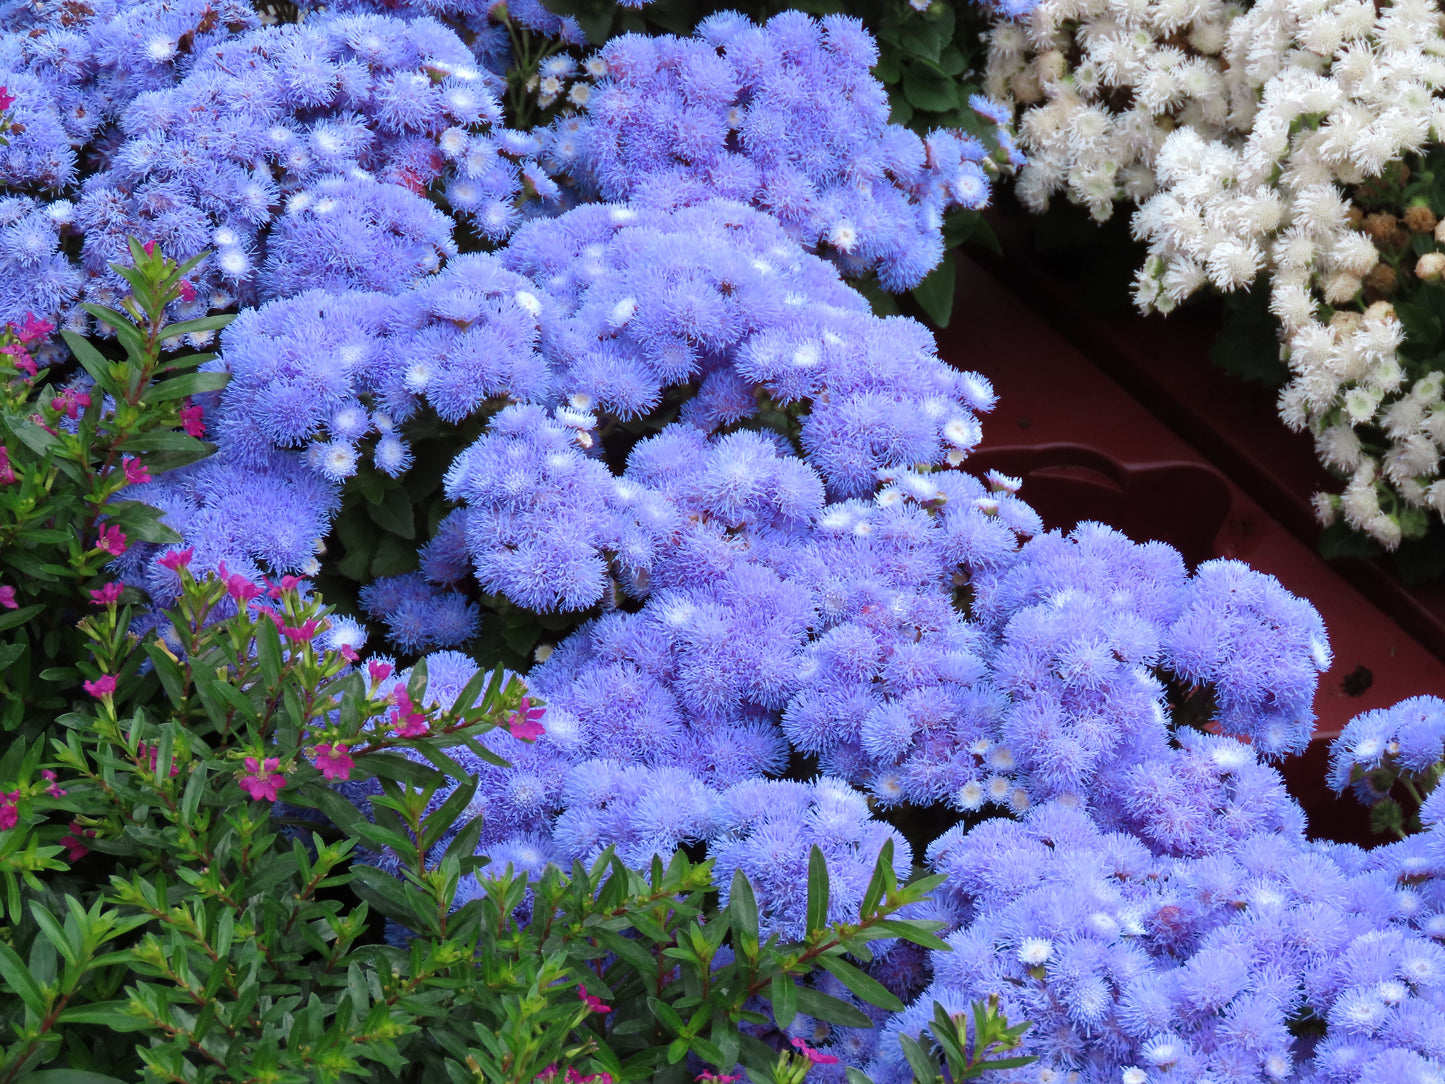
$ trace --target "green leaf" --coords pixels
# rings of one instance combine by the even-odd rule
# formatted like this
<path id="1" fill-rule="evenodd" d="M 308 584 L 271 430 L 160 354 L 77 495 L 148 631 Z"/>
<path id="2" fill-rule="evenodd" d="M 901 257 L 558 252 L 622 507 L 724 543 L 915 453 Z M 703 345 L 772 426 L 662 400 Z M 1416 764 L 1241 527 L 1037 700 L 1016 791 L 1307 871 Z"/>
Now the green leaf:
<path id="1" fill-rule="evenodd" d="M 912 291 L 912 296 L 918 303 L 935 327 L 942 329 L 948 328 L 956 290 L 956 264 L 952 253 L 946 253 L 939 265 Z"/>
<path id="2" fill-rule="evenodd" d="M 828 925 L 829 883 L 826 861 L 819 847 L 814 843 L 810 853 L 807 888 L 806 929 L 809 934 L 826 929 Z"/>
<path id="3" fill-rule="evenodd" d="M 919 920 L 884 920 L 874 924 L 875 929 L 882 929 L 923 947 L 940 951 L 951 951 L 951 946 L 931 932 Z"/>
<path id="4" fill-rule="evenodd" d="M 117 1032 L 136 1031 L 144 1030 L 152 1026 L 146 1020 L 127 1011 L 128 1002 L 118 1000 L 93 1003 L 65 1009 L 58 1018 L 59 1024 L 87 1024 L 98 1025 Z M 33 1082 L 46 1074 L 33 1074 L 22 1079 Z M 110 1077 L 98 1077 L 97 1080 L 110 1081 Z"/>
<path id="5" fill-rule="evenodd" d="M 154 403 L 170 401 L 224 388 L 230 380 L 230 374 L 225 372 L 195 372 L 165 380 L 154 385 L 147 391 L 144 397 L 147 402 Z"/>
<path id="6" fill-rule="evenodd" d="M 105 357 L 85 338 L 73 332 L 66 330 L 61 332 L 62 337 L 77 359 L 103 391 L 117 398 L 121 398 L 121 389 L 111 375 L 111 367 L 114 363 Z"/>
<path id="7" fill-rule="evenodd" d="M 899 1041 L 916 1081 L 922 1081 L 931 1084 L 939 1078 L 938 1068 L 917 1040 L 907 1035 L 899 1035 Z"/>
<path id="8" fill-rule="evenodd" d="M 785 1029 L 792 1023 L 798 1011 L 797 984 L 793 977 L 782 971 L 777 971 L 771 980 L 770 997 L 774 1019 L 778 1028 Z"/>
<path id="9" fill-rule="evenodd" d="M 647 1004 L 654 1017 L 662 1023 L 675 1034 L 681 1034 L 685 1029 L 685 1024 L 676 1011 L 666 1003 L 650 995 L 647 999 Z"/>
<path id="10" fill-rule="evenodd" d="M 130 536 L 137 540 L 154 543 L 169 544 L 182 541 L 182 536 L 161 521 L 164 511 L 139 501 L 127 500 L 110 502 L 106 506 L 106 514 Z"/>
<path id="11" fill-rule="evenodd" d="M 202 441 L 183 432 L 171 430 L 155 430 L 128 437 L 123 448 L 129 452 L 171 452 L 202 453 L 196 458 L 201 458 L 214 452 L 216 446 Z"/>
<path id="12" fill-rule="evenodd" d="M 13 611 L 0 615 L 0 630 L 11 628 L 23 624 L 40 613 L 47 607 L 43 604 L 32 604 Z"/>
<path id="13" fill-rule="evenodd" d="M 859 915 L 860 919 L 870 916 L 876 909 L 879 903 L 883 899 L 892 877 L 892 865 L 894 850 L 892 837 L 886 839 L 878 855 L 871 877 L 860 904 Z"/>
<path id="14" fill-rule="evenodd" d="M 872 1028 L 872 1022 L 865 1014 L 852 1005 L 808 987 L 798 986 L 796 990 L 798 1010 L 808 1015 L 827 1022 L 855 1028 Z"/>
<path id="15" fill-rule="evenodd" d="M 902 1012 L 905 1006 L 896 996 L 875 979 L 836 956 L 824 955 L 817 958 L 818 965 L 838 979 L 848 990 L 864 1001 L 892 1012 Z"/>
<path id="16" fill-rule="evenodd" d="M 903 90 L 908 103 L 917 109 L 932 112 L 944 112 L 956 108 L 960 103 L 957 81 L 947 77 L 929 72 L 917 67 L 911 67 L 903 74 Z"/>
<path id="17" fill-rule="evenodd" d="M 30 1073 L 19 1079 L 16 1084 L 125 1084 L 117 1078 L 92 1071 L 68 1068 L 42 1070 Z M 70 1009 L 60 1018 L 64 1022 L 79 1022 L 69 1018 Z M 145 1022 L 132 1017 L 131 1020 L 145 1027 Z M 124 1030 L 138 1030 L 132 1027 Z"/>
<path id="18" fill-rule="evenodd" d="M 741 950 L 744 956 L 751 958 L 756 954 L 759 942 L 758 921 L 758 910 L 753 890 L 742 870 L 737 869 L 731 883 L 728 909 L 735 947 Z"/>
<path id="19" fill-rule="evenodd" d="M 47 1008 L 46 1000 L 40 988 L 19 956 L 6 943 L 0 942 L 0 977 L 31 1011 L 43 1018 Z"/>
<path id="20" fill-rule="evenodd" d="M 366 505 L 368 517 L 378 526 L 391 535 L 408 540 L 415 539 L 415 509 L 406 487 L 397 487 L 387 491 L 381 503 Z"/>
<path id="21" fill-rule="evenodd" d="M 165 338 L 170 338 L 200 332 L 224 329 L 234 319 L 236 314 L 219 314 L 167 325 L 163 329 Z"/>
<path id="22" fill-rule="evenodd" d="M 257 656 L 266 685 L 270 689 L 275 689 L 279 685 L 283 662 L 279 630 L 271 620 L 259 620 L 255 627 L 255 640 Z"/>

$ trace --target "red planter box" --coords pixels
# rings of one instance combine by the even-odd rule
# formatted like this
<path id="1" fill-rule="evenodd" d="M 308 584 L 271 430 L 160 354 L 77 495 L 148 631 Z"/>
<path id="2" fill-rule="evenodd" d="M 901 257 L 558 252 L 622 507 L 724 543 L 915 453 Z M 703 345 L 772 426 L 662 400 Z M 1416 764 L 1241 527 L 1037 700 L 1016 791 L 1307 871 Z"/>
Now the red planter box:
<path id="1" fill-rule="evenodd" d="M 1354 715 L 1413 695 L 1445 692 L 1445 662 L 1338 569 L 1325 563 L 1284 521 L 1297 513 L 1298 501 L 1265 508 L 1239 479 L 1248 464 L 1218 459 L 1187 439 L 1097 363 L 1086 347 L 1098 341 L 1080 313 L 1065 336 L 1040 317 L 1050 302 L 1030 293 L 1029 305 L 993 273 L 960 258 L 958 291 L 951 328 L 939 334 L 940 353 L 953 364 L 984 373 L 1000 395 L 999 407 L 984 423 L 984 443 L 969 461 L 978 470 L 995 467 L 1025 479 L 1021 495 L 1039 511 L 1048 526 L 1067 529 L 1083 518 L 1105 522 L 1138 539 L 1157 538 L 1175 545 L 1192 565 L 1216 557 L 1235 557 L 1277 577 L 1289 590 L 1312 601 L 1325 619 L 1334 651 L 1334 665 L 1322 678 L 1316 701 L 1317 734 L 1309 752 L 1284 765 L 1291 790 L 1306 808 L 1313 834 L 1369 843 L 1363 808 L 1349 798 L 1339 799 L 1323 785 L 1327 743 Z M 1167 325 L 1157 319 L 1137 323 L 1163 325 L 1180 343 L 1157 331 L 1152 339 L 1133 328 L 1135 350 L 1160 368 L 1190 372 L 1177 382 L 1202 381 L 1197 358 L 1180 355 L 1207 351 L 1211 331 L 1180 321 Z M 1248 425 L 1267 426 L 1289 437 L 1271 410 L 1266 418 L 1241 411 L 1221 440 L 1236 439 L 1245 450 Z M 1298 464 L 1267 463 L 1244 479 L 1257 488 L 1260 477 L 1297 481 Z"/>

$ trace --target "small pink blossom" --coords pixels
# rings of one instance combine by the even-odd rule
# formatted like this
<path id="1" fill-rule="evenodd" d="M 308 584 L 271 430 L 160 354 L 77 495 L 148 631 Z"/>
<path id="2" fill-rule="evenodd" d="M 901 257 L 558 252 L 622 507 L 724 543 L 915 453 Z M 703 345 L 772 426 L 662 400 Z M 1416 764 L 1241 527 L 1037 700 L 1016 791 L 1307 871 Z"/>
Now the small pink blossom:
<path id="1" fill-rule="evenodd" d="M 267 578 L 265 582 L 269 597 L 273 599 L 279 599 L 286 593 L 292 591 L 304 582 L 301 577 L 290 575 L 283 575 L 278 583 L 274 583 Z"/>
<path id="2" fill-rule="evenodd" d="M 251 599 L 258 597 L 261 593 L 261 588 L 254 584 L 246 577 L 239 573 L 232 574 L 228 572 L 224 560 L 218 564 L 217 574 L 225 584 L 228 593 L 240 608 L 244 608 Z"/>
<path id="3" fill-rule="evenodd" d="M 197 438 L 205 437 L 206 429 L 203 421 L 204 413 L 203 408 L 187 398 L 180 409 L 179 414 L 182 426 L 186 433 Z"/>
<path id="4" fill-rule="evenodd" d="M 8 88 L 4 86 L 0 86 L 0 111 L 6 110 L 15 101 L 15 97 L 8 93 Z"/>
<path id="5" fill-rule="evenodd" d="M 72 820 L 69 826 L 69 834 L 57 841 L 69 851 L 67 857 L 70 863 L 74 863 L 89 852 L 89 848 L 82 840 L 88 838 L 93 838 L 96 834 L 94 830 L 85 828 L 76 820 Z"/>
<path id="6" fill-rule="evenodd" d="M 110 605 L 117 602 L 123 590 L 123 585 L 118 581 L 113 581 L 98 589 L 89 590 L 92 603 L 96 605 Z"/>
<path id="7" fill-rule="evenodd" d="M 66 795 L 67 791 L 59 787 L 57 774 L 53 771 L 48 769 L 42 769 L 40 774 L 48 783 L 46 791 L 47 795 L 54 797 L 61 797 Z"/>
<path id="8" fill-rule="evenodd" d="M 16 476 L 10 461 L 8 450 L 2 445 L 0 445 L 0 484 L 10 484 L 16 482 Z"/>
<path id="9" fill-rule="evenodd" d="M 172 550 L 168 552 L 159 559 L 159 563 L 164 567 L 176 571 L 190 563 L 194 554 L 194 547 L 189 547 L 183 550 Z"/>
<path id="10" fill-rule="evenodd" d="M 12 585 L 0 586 L 0 607 L 13 610 L 19 608 L 16 598 L 16 588 Z"/>
<path id="11" fill-rule="evenodd" d="M 278 791 L 284 786 L 284 777 L 279 771 L 279 758 L 265 758 L 264 763 L 260 763 L 256 757 L 246 757 L 244 761 L 245 774 L 240 781 L 240 786 L 255 800 L 277 801 Z"/>
<path id="12" fill-rule="evenodd" d="M 793 1038 L 790 1043 L 810 1062 L 821 1065 L 838 1064 L 840 1059 L 836 1056 L 824 1053 L 809 1047 L 802 1038 Z"/>
<path id="13" fill-rule="evenodd" d="M 344 744 L 321 743 L 315 747 L 317 758 L 315 764 L 327 781 L 345 781 L 349 779 L 350 771 L 355 767 L 353 758 L 349 755 L 348 746 Z"/>
<path id="14" fill-rule="evenodd" d="M 179 295 L 182 302 L 188 304 L 194 301 L 196 297 L 196 292 L 194 287 L 190 281 L 186 279 L 182 279 L 179 284 Z"/>
<path id="15" fill-rule="evenodd" d="M 150 482 L 152 479 L 147 466 L 134 457 L 126 456 L 123 460 L 124 475 L 127 483 L 134 485 Z"/>
<path id="16" fill-rule="evenodd" d="M 600 998 L 589 994 L 588 996 L 585 985 L 579 985 L 579 999 L 583 1002 L 591 1012 L 602 1014 L 609 1013 L 613 1010 L 603 1003 Z"/>
<path id="17" fill-rule="evenodd" d="M 30 356 L 24 345 L 17 343 L 0 346 L 0 354 L 10 355 L 13 366 L 19 371 L 32 378 L 36 376 L 38 371 L 37 365 Z"/>
<path id="18" fill-rule="evenodd" d="M 399 711 L 393 713 L 393 723 L 398 737 L 411 738 L 424 736 L 429 731 L 429 726 L 426 716 L 420 713 L 408 712 L 404 715 Z"/>
<path id="19" fill-rule="evenodd" d="M 92 401 L 90 394 L 72 389 L 66 389 L 51 400 L 51 407 L 71 419 L 78 418 L 80 411 L 89 407 Z"/>
<path id="20" fill-rule="evenodd" d="M 612 1084 L 613 1080 L 610 1074 L 604 1071 L 593 1074 L 583 1075 L 574 1068 L 570 1068 L 566 1071 L 565 1084 Z"/>
<path id="21" fill-rule="evenodd" d="M 55 330 L 55 325 L 48 321 L 37 317 L 31 312 L 27 312 L 18 333 L 19 338 L 27 343 L 46 338 Z"/>
<path id="22" fill-rule="evenodd" d="M 16 790 L 8 793 L 0 792 L 0 830 L 7 830 L 15 827 L 18 823 L 18 801 L 20 797 L 20 791 Z"/>
<path id="23" fill-rule="evenodd" d="M 319 626 L 319 622 L 315 618 L 306 620 L 300 627 L 292 627 L 284 625 L 280 625 L 280 631 L 286 638 L 298 643 L 309 642 L 315 635 Z"/>
<path id="24" fill-rule="evenodd" d="M 533 741 L 547 732 L 539 721 L 545 713 L 545 708 L 532 706 L 529 698 L 523 697 L 516 712 L 509 717 L 505 725 L 512 736 L 521 740 Z"/>
<path id="25" fill-rule="evenodd" d="M 371 682 L 373 686 L 377 685 L 392 674 L 393 666 L 389 663 L 372 660 L 368 662 L 368 671 Z"/>
<path id="26" fill-rule="evenodd" d="M 707 1081 L 707 1084 L 732 1084 L 742 1079 L 740 1076 L 715 1073 L 704 1069 L 694 1080 L 700 1084 Z"/>
<path id="27" fill-rule="evenodd" d="M 102 676 L 94 681 L 83 682 L 83 687 L 87 693 L 99 699 L 110 696 L 116 691 L 117 683 L 114 676 L 108 674 Z"/>
<path id="28" fill-rule="evenodd" d="M 96 548 L 103 552 L 118 556 L 124 553 L 127 548 L 127 536 L 116 525 L 103 525 L 100 529 Z"/>
<path id="29" fill-rule="evenodd" d="M 156 770 L 159 750 L 158 746 L 150 746 L 144 742 L 138 744 L 138 755 L 142 757 L 148 757 L 149 767 L 153 774 Z M 180 770 L 174 753 L 171 760 L 169 774 L 171 778 L 178 775 Z"/>
<path id="30" fill-rule="evenodd" d="M 347 644 L 342 644 L 337 650 L 340 655 L 347 661 L 354 664 L 359 660 L 359 655 L 351 645 Z"/>
<path id="31" fill-rule="evenodd" d="M 144 243 L 143 249 L 147 256 L 150 256 L 154 254 L 156 243 L 153 239 Z"/>

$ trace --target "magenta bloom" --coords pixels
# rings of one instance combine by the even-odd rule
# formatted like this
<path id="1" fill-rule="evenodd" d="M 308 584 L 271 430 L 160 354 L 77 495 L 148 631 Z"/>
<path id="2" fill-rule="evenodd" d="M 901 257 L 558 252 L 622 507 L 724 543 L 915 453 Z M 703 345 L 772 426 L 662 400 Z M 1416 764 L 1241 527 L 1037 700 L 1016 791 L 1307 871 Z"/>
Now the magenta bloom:
<path id="1" fill-rule="evenodd" d="M 279 629 L 285 637 L 295 642 L 301 643 L 308 642 L 315 636 L 319 623 L 315 618 L 306 620 L 300 627 L 292 627 L 282 624 Z"/>
<path id="2" fill-rule="evenodd" d="M 68 850 L 68 859 L 72 864 L 89 852 L 89 848 L 82 839 L 94 837 L 95 833 L 93 829 L 85 829 L 77 820 L 72 820 L 69 826 L 69 834 L 61 838 L 58 842 Z"/>
<path id="3" fill-rule="evenodd" d="M 177 570 L 189 564 L 194 554 L 194 547 L 189 547 L 183 550 L 170 550 L 158 560 L 162 566 L 172 570 Z"/>
<path id="4" fill-rule="evenodd" d="M 153 239 L 144 243 L 143 249 L 147 256 L 153 255 L 156 243 Z"/>
<path id="5" fill-rule="evenodd" d="M 540 721 L 545 712 L 545 708 L 532 706 L 529 698 L 523 697 L 517 710 L 507 720 L 506 727 L 513 737 L 523 740 L 532 741 L 546 733 Z"/>
<path id="6" fill-rule="evenodd" d="M 124 553 L 127 548 L 127 537 L 116 525 L 105 525 L 100 528 L 96 549 L 118 556 Z"/>
<path id="7" fill-rule="evenodd" d="M 2 445 L 0 445 L 0 484 L 9 484 L 15 482 L 16 478 L 14 471 L 9 459 L 8 450 Z"/>
<path id="8" fill-rule="evenodd" d="M 152 480 L 148 467 L 134 457 L 126 456 L 123 460 L 124 475 L 128 484 L 139 484 L 148 482 Z"/>
<path id="9" fill-rule="evenodd" d="M 48 783 L 46 791 L 47 795 L 54 797 L 66 796 L 67 791 L 59 787 L 57 774 L 53 771 L 48 769 L 42 769 L 40 774 Z"/>
<path id="10" fill-rule="evenodd" d="M 347 781 L 355 761 L 349 755 L 347 745 L 324 743 L 316 746 L 317 758 L 315 764 L 327 781 Z"/>
<path id="11" fill-rule="evenodd" d="M 836 1064 L 841 1060 L 835 1056 L 820 1052 L 808 1046 L 802 1038 L 795 1038 L 790 1041 L 811 1063 L 823 1065 Z"/>
<path id="12" fill-rule="evenodd" d="M 0 830 L 14 828 L 18 823 L 18 802 L 20 795 L 20 790 L 7 793 L 0 792 Z"/>
<path id="13" fill-rule="evenodd" d="M 16 588 L 10 585 L 0 586 L 0 606 L 9 609 L 19 609 L 18 604 L 16 601 Z"/>
<path id="14" fill-rule="evenodd" d="M 179 295 L 182 302 L 188 304 L 194 301 L 196 297 L 196 292 L 193 286 L 189 280 L 184 279 L 179 282 L 180 291 Z"/>
<path id="15" fill-rule="evenodd" d="M 373 686 L 378 684 L 386 679 L 392 672 L 393 667 L 390 663 L 380 662 L 372 660 L 368 662 L 368 672 Z"/>
<path id="16" fill-rule="evenodd" d="M 123 585 L 118 581 L 113 581 L 98 589 L 89 590 L 92 603 L 98 605 L 109 605 L 115 603 L 119 598 L 123 590 Z"/>
<path id="17" fill-rule="evenodd" d="M 587 994 L 585 985 L 579 985 L 579 999 L 583 1001 L 591 1012 L 603 1014 L 609 1013 L 613 1010 L 603 1003 L 600 998 Z"/>
<path id="18" fill-rule="evenodd" d="M 192 403 L 188 398 L 179 411 L 180 420 L 186 433 L 199 439 L 205 435 L 206 429 L 203 420 L 204 412 L 202 407 Z"/>
<path id="19" fill-rule="evenodd" d="M 31 342 L 48 337 L 55 329 L 55 325 L 49 321 L 35 317 L 33 313 L 28 311 L 17 334 L 22 341 Z"/>
<path id="20" fill-rule="evenodd" d="M 246 757 L 244 761 L 245 773 L 238 783 L 254 800 L 276 801 L 279 791 L 284 785 L 284 777 L 279 771 L 279 758 L 266 758 L 263 765 L 254 757 Z"/>
<path id="21" fill-rule="evenodd" d="M 18 343 L 0 346 L 0 354 L 11 355 L 12 363 L 17 370 L 32 378 L 37 376 L 38 368 L 23 344 Z"/>
<path id="22" fill-rule="evenodd" d="M 116 691 L 117 683 L 115 677 L 108 674 L 102 676 L 94 681 L 83 682 L 83 687 L 87 693 L 99 699 L 112 695 Z"/>
<path id="23" fill-rule="evenodd" d="M 0 110 L 8 109 L 11 104 L 15 101 L 15 96 L 8 94 L 8 87 L 0 86 Z"/>

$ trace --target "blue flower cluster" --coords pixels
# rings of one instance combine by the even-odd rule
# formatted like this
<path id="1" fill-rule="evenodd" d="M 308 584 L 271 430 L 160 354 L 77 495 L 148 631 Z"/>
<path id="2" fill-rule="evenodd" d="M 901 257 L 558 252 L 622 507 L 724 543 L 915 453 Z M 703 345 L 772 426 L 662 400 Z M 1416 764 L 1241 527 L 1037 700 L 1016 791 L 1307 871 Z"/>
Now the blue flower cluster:
<path id="1" fill-rule="evenodd" d="M 957 930 L 947 938 L 953 951 L 933 954 L 933 983 L 909 1009 L 888 1023 L 869 1071 L 878 1084 L 902 1084 L 913 1079 L 893 1036 L 920 1033 L 938 1000 L 953 1012 L 994 994 L 1009 1017 L 1033 1021 L 1021 1051 L 1041 1059 L 1015 1076 L 1022 1081 L 1236 1081 L 1299 1081 L 1314 1084 L 1436 1080 L 1445 1066 L 1445 948 L 1445 884 L 1437 882 L 1442 854 L 1436 833 L 1369 853 L 1350 846 L 1308 842 L 1301 817 L 1274 770 L 1257 764 L 1247 748 L 1228 739 L 1205 737 L 1189 742 L 1174 764 L 1202 816 L 1180 819 L 1124 796 L 1122 820 L 1058 802 L 1037 806 L 1021 821 L 999 820 L 947 834 L 929 849 L 929 862 L 948 877 L 946 894 Z"/>
<path id="2" fill-rule="evenodd" d="M 890 122 L 885 89 L 869 72 L 879 57 L 874 41 L 857 19 L 836 14 L 819 20 L 790 10 L 759 26 L 733 11 L 704 18 L 691 38 L 624 35 L 610 40 L 591 64 L 601 74 L 580 113 L 558 119 L 547 135 L 545 156 L 550 167 L 571 176 L 585 195 L 667 209 L 718 197 L 746 202 L 771 214 L 800 245 L 829 252 L 850 275 L 875 270 L 886 289 L 916 286 L 944 254 L 939 227 L 942 214 L 952 206 L 979 208 L 990 199 L 989 152 L 979 140 L 952 132 L 936 132 L 926 140 Z"/>
<path id="3" fill-rule="evenodd" d="M 1337 792 L 1349 789 L 1363 802 L 1371 804 L 1385 797 L 1370 776 L 1377 769 L 1384 767 L 1416 776 L 1426 773 L 1445 758 L 1445 701 L 1436 696 L 1418 696 L 1404 700 L 1389 708 L 1366 711 L 1351 721 L 1332 744 L 1328 781 Z"/>
<path id="4" fill-rule="evenodd" d="M 1371 853 L 1306 841 L 1302 814 L 1267 761 L 1304 748 L 1329 647 L 1319 615 L 1269 577 L 1227 560 L 1189 571 L 1176 551 L 1093 524 L 1047 533 L 1011 477 L 964 470 L 994 396 L 985 378 L 944 364 L 920 323 L 877 317 L 844 277 L 873 270 L 890 289 L 915 284 L 939 257 L 942 212 L 988 198 L 985 148 L 952 132 L 922 140 L 889 123 L 871 38 L 847 18 L 712 16 L 692 39 L 622 37 L 602 49 L 585 109 L 537 136 L 504 128 L 494 72 L 505 60 L 485 4 L 454 0 L 392 5 L 346 0 L 291 26 L 260 26 L 249 10 L 184 1 L 90 8 L 68 24 L 49 5 L 0 7 L 0 78 L 31 111 L 0 165 L 23 191 L 0 201 L 0 316 L 59 313 L 118 286 L 104 267 L 132 232 L 181 257 L 211 247 L 191 311 L 243 305 L 207 368 L 231 374 L 225 392 L 197 397 L 215 456 L 152 481 L 146 495 L 195 549 L 193 568 L 315 573 L 345 486 L 367 460 L 393 479 L 411 469 L 416 429 L 471 431 L 443 479 L 453 507 L 419 551 L 419 570 L 366 584 L 361 608 L 400 652 L 426 656 L 427 699 L 450 704 L 471 677 L 483 592 L 535 613 L 566 611 L 583 623 L 525 676 L 546 710 L 535 741 L 498 728 L 482 741 L 505 765 L 457 748 L 487 858 L 531 873 L 613 848 L 635 867 L 687 845 L 706 849 L 722 893 L 745 872 L 768 933 L 802 933 L 810 848 L 827 858 L 834 918 L 850 916 L 887 841 L 900 879 L 913 867 L 909 842 L 879 817 L 926 806 L 960 821 L 926 850 L 945 882 L 920 912 L 946 925 L 953 953 L 882 943 L 870 972 L 914 1004 L 869 1032 L 798 1016 L 789 1033 L 843 1059 L 823 1080 L 865 1064 L 881 1083 L 909 1078 L 894 1037 L 923 1028 L 936 998 L 953 1010 L 997 992 L 1041 1059 L 1020 1080 L 1376 1082 L 1440 1079 L 1445 931 L 1445 795 L 1424 803 L 1425 834 Z M 1421 698 L 1353 722 L 1335 751 L 1335 782 L 1390 762 L 1423 771 L 1445 749 L 1445 703 Z M 164 605 L 178 589 L 160 546 L 134 544 L 116 570 Z M 510 15 L 544 34 L 575 33 L 536 4 L 512 3 Z M 368 630 L 351 617 L 325 631 L 326 643 L 359 650 Z M 495 250 L 460 254 L 466 235 Z M 361 805 L 374 788 L 341 785 Z M 806 762 L 815 779 L 782 778 Z M 484 891 L 469 875 L 458 900 Z"/>

